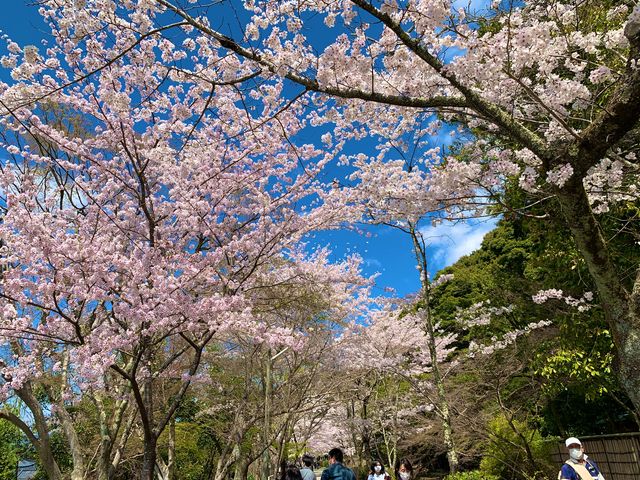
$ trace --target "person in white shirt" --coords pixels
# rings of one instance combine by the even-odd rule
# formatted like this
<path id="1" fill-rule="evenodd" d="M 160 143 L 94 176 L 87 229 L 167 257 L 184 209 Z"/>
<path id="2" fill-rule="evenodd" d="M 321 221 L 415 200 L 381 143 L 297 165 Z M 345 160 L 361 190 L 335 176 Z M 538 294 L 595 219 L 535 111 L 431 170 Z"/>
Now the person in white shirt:
<path id="1" fill-rule="evenodd" d="M 303 468 L 300 470 L 303 480 L 315 480 L 316 478 L 312 468 L 314 460 L 313 457 L 308 454 L 302 455 Z"/>
<path id="2" fill-rule="evenodd" d="M 381 461 L 375 461 L 371 464 L 371 468 L 369 473 L 368 480 L 389 480 L 392 478 L 385 472 L 384 465 Z"/>

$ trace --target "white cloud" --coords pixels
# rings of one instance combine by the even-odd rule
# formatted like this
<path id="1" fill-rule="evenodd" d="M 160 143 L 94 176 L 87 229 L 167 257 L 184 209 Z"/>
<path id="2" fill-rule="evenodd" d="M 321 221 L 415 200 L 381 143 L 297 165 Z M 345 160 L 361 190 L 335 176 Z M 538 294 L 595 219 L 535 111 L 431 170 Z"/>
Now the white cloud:
<path id="1" fill-rule="evenodd" d="M 455 222 L 443 222 L 435 226 L 431 226 L 420 229 L 429 247 L 429 256 L 431 260 L 432 266 L 438 270 L 454 263 L 463 256 L 471 253 L 479 248 L 484 237 L 488 232 L 494 229 L 498 221 L 498 218 L 490 218 L 486 220 L 479 220 L 475 219 L 471 220 Z"/>

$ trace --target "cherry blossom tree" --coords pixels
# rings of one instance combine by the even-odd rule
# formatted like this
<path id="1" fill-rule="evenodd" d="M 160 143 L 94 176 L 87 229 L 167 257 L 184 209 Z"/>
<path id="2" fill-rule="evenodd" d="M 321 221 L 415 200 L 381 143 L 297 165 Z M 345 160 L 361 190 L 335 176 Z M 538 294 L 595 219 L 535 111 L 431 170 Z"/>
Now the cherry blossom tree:
<path id="1" fill-rule="evenodd" d="M 0 103 L 8 161 L 2 161 L 3 224 L 2 330 L 8 341 L 19 341 L 25 353 L 5 366 L 5 395 L 22 386 L 43 363 L 60 370 L 59 353 L 68 352 L 73 386 L 101 388 L 105 371 L 112 370 L 129 384 L 142 421 L 146 445 L 144 478 L 152 476 L 157 438 L 167 425 L 198 370 L 205 347 L 215 336 L 237 331 L 260 331 L 254 293 L 276 278 L 304 278 L 287 260 L 305 232 L 343 220 L 387 222 L 410 232 L 421 273 L 423 314 L 428 325 L 429 278 L 419 220 L 486 215 L 494 205 L 509 210 L 504 191 L 515 189 L 529 200 L 559 211 L 587 265 L 616 345 L 620 380 L 635 405 L 640 410 L 640 275 L 625 273 L 611 253 L 604 233 L 608 210 L 637 202 L 637 149 L 640 85 L 640 7 L 550 0 L 519 3 L 498 0 L 475 11 L 448 1 L 417 0 L 244 1 L 250 17 L 234 16 L 239 28 L 217 30 L 214 12 L 229 18 L 230 10 L 195 0 L 42 0 L 41 13 L 52 28 L 52 42 L 41 48 L 8 42 L 2 65 L 10 70 L 12 82 L 0 85 Z M 154 410 L 153 383 L 175 364 L 184 365 L 175 403 L 160 415 Z M 49 122 L 43 112 L 50 103 L 86 117 L 92 133 L 76 132 L 71 124 Z M 443 124 L 457 127 L 460 145 L 455 156 L 436 148 L 430 138 L 442 133 Z M 354 176 L 325 187 L 318 180 L 318 174 L 335 159 Z M 377 144 L 375 153 L 351 154 L 362 139 Z M 295 331 L 274 336 L 296 344 Z M 322 146 L 303 141 L 315 132 Z"/>
<path id="2" fill-rule="evenodd" d="M 451 345 L 456 339 L 456 335 L 448 335 L 434 330 L 433 347 L 429 339 L 429 334 L 424 327 L 424 316 L 411 312 L 416 309 L 413 301 L 379 301 L 379 307 L 372 306 L 368 313 L 368 321 L 363 325 L 357 325 L 343 332 L 338 342 L 340 354 L 337 358 L 340 370 L 349 380 L 350 387 L 342 400 L 343 408 L 337 410 L 342 416 L 330 415 L 327 421 L 333 425 L 332 429 L 341 428 L 350 433 L 351 440 L 348 444 L 359 463 L 366 469 L 367 462 L 374 457 L 385 458 L 389 465 L 395 465 L 398 441 L 405 433 L 404 428 L 422 412 L 431 411 L 442 426 L 451 428 L 451 419 L 443 416 L 443 408 L 444 378 L 455 364 L 447 359 L 453 351 Z M 335 418 L 342 418 L 343 426 L 339 427 Z M 451 452 L 453 445 L 446 444 L 447 453 Z M 323 426 L 324 435 L 331 430 Z M 448 399 L 444 397 L 445 407 Z"/>
<path id="3" fill-rule="evenodd" d="M 334 130 L 323 135 L 327 151 L 339 151 L 350 141 L 368 137 L 379 141 L 379 154 L 344 158 L 360 171 L 362 193 L 367 199 L 409 205 L 420 215 L 445 209 L 452 216 L 478 211 L 485 213 L 488 204 L 501 201 L 506 182 L 559 211 L 596 284 L 598 298 L 613 333 L 618 354 L 620 379 L 637 409 L 640 405 L 638 286 L 637 272 L 628 280 L 610 253 L 601 221 L 603 213 L 621 202 L 637 201 L 637 135 L 640 76 L 637 66 L 640 43 L 640 7 L 592 5 L 564 1 L 494 2 L 474 12 L 449 2 L 384 0 L 316 1 L 303 2 L 249 1 L 244 3 L 253 15 L 239 36 L 216 30 L 195 1 L 187 8 L 168 0 L 157 0 L 146 5 L 165 9 L 193 27 L 199 41 L 251 63 L 251 72 L 279 85 L 282 80 L 299 87 L 298 94 L 313 98 L 315 108 L 309 115 L 316 125 L 332 125 Z M 434 113 L 462 128 L 465 157 L 432 160 L 429 149 L 418 148 L 416 158 L 427 167 L 419 171 L 407 171 L 402 161 L 393 162 L 393 148 L 407 152 L 407 134 L 419 139 L 430 132 Z M 308 29 L 319 25 L 319 17 L 325 24 L 325 35 L 307 35 Z"/>
<path id="4" fill-rule="evenodd" d="M 10 68 L 14 83 L 0 85 L 4 147 L 11 158 L 2 161 L 3 268 L 0 294 L 2 342 L 18 349 L 3 365 L 2 400 L 22 391 L 48 371 L 67 377 L 69 390 L 59 402 L 69 402 L 90 389 L 120 401 L 119 393 L 108 388 L 106 376 L 115 375 L 125 382 L 140 420 L 144 444 L 141 478 L 152 479 L 157 462 L 157 443 L 199 373 L 207 346 L 214 340 L 237 334 L 259 338 L 270 344 L 297 349 L 302 343 L 302 333 L 292 328 L 268 325 L 261 313 L 262 291 L 277 286 L 314 285 L 353 298 L 352 284 L 362 284 L 356 258 L 331 266 L 326 250 L 308 254 L 300 242 L 307 232 L 331 224 L 340 213 L 326 208 L 318 201 L 324 187 L 315 180 L 324 163 L 322 152 L 311 145 L 291 141 L 306 124 L 300 110 L 280 97 L 274 85 L 245 89 L 242 82 L 255 76 L 250 66 L 206 47 L 182 69 L 177 64 L 193 46 L 186 40 L 182 51 L 160 34 L 171 27 L 191 31 L 187 21 L 156 29 L 149 23 L 148 6 L 86 5 L 42 3 L 42 15 L 51 23 L 54 42 L 41 52 L 33 45 L 22 48 L 9 40 L 3 64 Z M 83 118 L 90 132 L 76 130 L 70 121 L 49 121 L 48 104 Z M 164 409 L 158 409 L 157 385 L 171 380 L 176 391 Z M 61 477 L 53 465 L 50 478 Z"/>

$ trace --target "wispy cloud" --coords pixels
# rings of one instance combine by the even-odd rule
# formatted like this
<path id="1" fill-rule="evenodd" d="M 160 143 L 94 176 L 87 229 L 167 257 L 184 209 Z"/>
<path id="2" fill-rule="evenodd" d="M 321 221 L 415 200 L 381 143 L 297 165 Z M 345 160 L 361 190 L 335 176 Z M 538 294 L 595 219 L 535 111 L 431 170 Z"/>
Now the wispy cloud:
<path id="1" fill-rule="evenodd" d="M 454 263 L 463 256 L 471 253 L 479 248 L 485 235 L 490 231 L 494 229 L 498 221 L 498 217 L 484 220 L 479 220 L 475 219 L 471 220 L 456 222 L 444 222 L 434 226 L 425 227 L 421 231 L 429 247 L 430 258 L 432 269 L 438 270 Z"/>
<path id="2" fill-rule="evenodd" d="M 367 267 L 379 269 L 382 269 L 383 265 L 381 261 L 375 258 L 364 258 L 364 263 Z"/>

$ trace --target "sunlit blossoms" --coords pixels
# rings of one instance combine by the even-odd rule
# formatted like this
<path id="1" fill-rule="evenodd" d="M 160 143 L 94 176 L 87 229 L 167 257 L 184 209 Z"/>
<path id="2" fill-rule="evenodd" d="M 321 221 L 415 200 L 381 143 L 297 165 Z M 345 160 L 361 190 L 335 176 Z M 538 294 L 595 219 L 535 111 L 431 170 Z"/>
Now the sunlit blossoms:
<path id="1" fill-rule="evenodd" d="M 336 326 L 345 349 L 341 360 L 357 369 L 387 372 L 405 367 L 407 376 L 433 376 L 452 471 L 457 463 L 447 401 L 439 368 L 456 336 L 441 331 L 430 310 L 429 247 L 420 227 L 432 222 L 502 214 L 550 219 L 563 227 L 584 262 L 615 345 L 620 381 L 636 408 L 640 407 L 639 276 L 614 253 L 604 232 L 607 222 L 634 222 L 638 191 L 638 122 L 640 118 L 640 6 L 603 6 L 583 14 L 583 2 L 491 2 L 474 11 L 449 1 L 363 0 L 310 1 L 250 0 L 235 4 L 237 14 L 224 2 L 153 0 L 42 0 L 37 8 L 51 31 L 43 43 L 22 45 L 5 36 L 0 62 L 6 71 L 0 90 L 2 224 L 1 340 L 8 353 L 2 367 L 2 395 L 31 400 L 34 382 L 54 376 L 64 387 L 50 396 L 67 431 L 70 423 L 63 403 L 86 391 L 121 415 L 113 435 L 101 439 L 102 480 L 112 474 L 125 410 L 134 404 L 144 445 L 142 479 L 151 480 L 156 469 L 157 443 L 203 368 L 204 358 L 214 364 L 210 346 L 240 339 L 259 348 L 299 353 L 311 336 L 301 323 L 289 324 L 293 302 L 317 322 Z M 402 312 L 392 309 L 368 310 L 370 281 L 360 278 L 358 257 L 332 261 L 329 252 L 308 243 L 312 232 L 361 222 L 390 226 L 406 233 L 416 257 L 421 291 Z M 554 298 L 579 309 L 590 308 L 591 296 L 576 299 L 549 289 L 533 298 L 538 303 Z M 174 389 L 161 409 L 152 393 L 167 378 Z M 491 319 L 479 309 L 466 319 L 469 328 L 486 326 Z M 42 455 L 50 479 L 62 478 L 50 452 Z M 513 344 L 521 333 L 512 331 L 483 349 Z M 86 478 L 81 456 L 76 454 L 74 478 Z M 45 452 L 45 430 L 32 437 Z M 263 415 L 271 414 L 266 392 Z"/>

